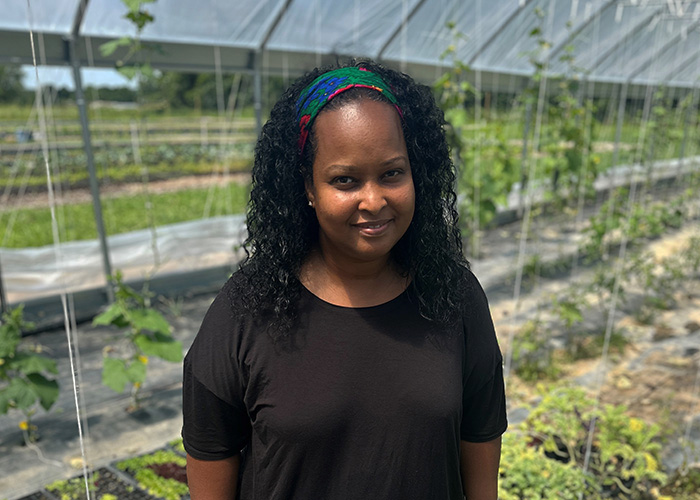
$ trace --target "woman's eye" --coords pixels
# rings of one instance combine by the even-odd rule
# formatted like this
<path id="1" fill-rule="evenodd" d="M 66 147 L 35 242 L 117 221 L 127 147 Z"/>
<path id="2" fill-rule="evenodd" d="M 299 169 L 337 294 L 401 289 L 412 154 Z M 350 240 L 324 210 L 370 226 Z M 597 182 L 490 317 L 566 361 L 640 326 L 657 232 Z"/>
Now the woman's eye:
<path id="1" fill-rule="evenodd" d="M 340 185 L 347 185 L 351 184 L 354 180 L 353 178 L 346 176 L 339 176 L 335 178 L 334 178 L 332 182 L 333 184 Z"/>
<path id="2" fill-rule="evenodd" d="M 387 171 L 384 175 L 384 177 L 390 179 L 390 178 L 394 178 L 400 175 L 403 172 L 400 170 L 389 170 L 391 171 Z"/>

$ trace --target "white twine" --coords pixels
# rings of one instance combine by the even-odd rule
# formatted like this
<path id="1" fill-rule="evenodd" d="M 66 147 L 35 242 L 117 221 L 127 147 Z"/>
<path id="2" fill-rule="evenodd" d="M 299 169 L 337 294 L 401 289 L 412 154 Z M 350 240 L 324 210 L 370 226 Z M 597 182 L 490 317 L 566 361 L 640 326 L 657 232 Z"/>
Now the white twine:
<path id="1" fill-rule="evenodd" d="M 46 133 L 46 118 L 44 114 L 42 93 L 36 57 L 36 52 L 34 40 L 32 10 L 30 0 L 26 0 L 27 2 L 30 40 L 33 65 L 35 71 L 36 83 L 35 97 L 37 104 L 43 156 L 47 179 L 47 185 L 52 225 L 52 233 L 57 266 L 62 262 L 56 214 L 56 203 L 53 189 L 49 159 L 48 139 Z M 60 295 L 62 305 L 70 365 L 77 424 L 82 461 L 82 467 L 86 490 L 86 498 L 90 500 L 91 496 L 88 481 L 88 470 L 82 426 L 80 405 L 78 399 L 78 384 L 76 378 L 76 367 L 72 345 L 71 334 L 71 326 L 69 317 L 65 290 L 62 290 Z"/>

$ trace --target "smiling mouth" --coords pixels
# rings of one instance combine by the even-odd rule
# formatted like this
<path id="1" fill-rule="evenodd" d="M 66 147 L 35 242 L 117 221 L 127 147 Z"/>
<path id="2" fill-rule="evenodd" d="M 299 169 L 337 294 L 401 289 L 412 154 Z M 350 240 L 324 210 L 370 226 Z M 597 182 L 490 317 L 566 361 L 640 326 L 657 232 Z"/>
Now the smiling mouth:
<path id="1" fill-rule="evenodd" d="M 374 221 L 368 222 L 364 222 L 355 224 L 355 226 L 361 228 L 376 229 L 381 227 L 389 223 L 391 219 L 386 219 L 384 220 Z"/>
<path id="2" fill-rule="evenodd" d="M 353 225 L 356 227 L 363 233 L 369 235 L 377 235 L 383 233 L 392 219 L 388 219 L 384 220 L 358 223 Z"/>

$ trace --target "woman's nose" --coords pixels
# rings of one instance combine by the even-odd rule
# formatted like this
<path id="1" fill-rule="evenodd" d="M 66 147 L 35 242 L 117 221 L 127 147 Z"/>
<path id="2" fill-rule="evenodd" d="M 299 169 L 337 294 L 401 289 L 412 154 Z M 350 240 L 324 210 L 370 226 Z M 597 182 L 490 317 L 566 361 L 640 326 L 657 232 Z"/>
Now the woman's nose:
<path id="1" fill-rule="evenodd" d="M 360 192 L 360 201 L 358 207 L 359 210 L 363 210 L 375 214 L 380 212 L 387 204 L 387 202 L 383 188 L 375 183 L 367 183 Z"/>

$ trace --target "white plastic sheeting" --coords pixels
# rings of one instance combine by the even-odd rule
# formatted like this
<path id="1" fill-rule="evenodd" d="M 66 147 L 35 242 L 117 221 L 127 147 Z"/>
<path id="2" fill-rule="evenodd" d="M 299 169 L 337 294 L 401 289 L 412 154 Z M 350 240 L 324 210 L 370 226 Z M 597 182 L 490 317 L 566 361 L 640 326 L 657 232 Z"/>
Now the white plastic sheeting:
<path id="1" fill-rule="evenodd" d="M 428 77 L 451 63 L 442 56 L 454 44 L 456 56 L 476 70 L 495 74 L 530 76 L 535 71 L 531 58 L 548 63 L 553 76 L 572 69 L 558 58 L 570 53 L 577 72 L 591 81 L 637 85 L 662 84 L 689 87 L 698 86 L 699 64 L 700 0 L 381 0 L 198 0 L 161 0 L 146 6 L 156 19 L 145 27 L 141 38 L 160 44 L 160 50 L 150 56 L 154 66 L 210 71 L 214 68 L 213 47 L 220 51 L 220 65 L 226 71 L 253 71 L 255 54 L 263 54 L 263 72 L 299 72 L 337 56 L 369 56 L 394 65 L 419 65 Z M 0 22 L 0 63 L 13 58 L 27 62 L 28 37 L 17 36 L 29 29 L 46 34 L 46 58 L 53 64 L 65 57 L 60 35 L 68 35 L 79 0 L 29 0 L 31 16 L 26 1 L 6 2 Z M 126 9 L 120 0 L 90 0 L 79 33 L 95 46 L 78 48 L 82 65 L 112 66 L 120 54 L 101 56 L 97 46 L 107 40 L 135 34 L 134 26 L 122 17 Z"/>
<path id="2" fill-rule="evenodd" d="M 152 230 L 143 230 L 107 237 L 113 269 L 122 271 L 126 280 L 140 279 L 160 274 L 189 271 L 233 264 L 242 258 L 243 253 L 240 247 L 246 236 L 244 215 L 217 217 L 157 227 L 157 253 L 161 264 L 157 265 L 152 247 Z M 55 247 L 51 246 L 38 248 L 10 249 L 0 248 L 0 261 L 3 267 L 3 278 L 8 300 L 11 303 L 37 297 L 100 287 L 105 285 L 98 240 L 61 243 L 58 247 L 58 261 Z"/>

